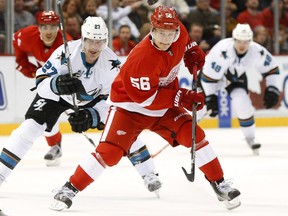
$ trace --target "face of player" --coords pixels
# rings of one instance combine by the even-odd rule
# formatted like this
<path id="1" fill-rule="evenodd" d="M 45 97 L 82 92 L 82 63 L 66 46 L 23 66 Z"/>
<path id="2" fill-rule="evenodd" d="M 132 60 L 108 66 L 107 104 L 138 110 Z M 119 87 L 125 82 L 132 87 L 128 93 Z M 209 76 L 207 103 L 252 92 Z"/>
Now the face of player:
<path id="1" fill-rule="evenodd" d="M 157 46 L 157 48 L 163 51 L 164 51 L 168 50 L 170 46 L 171 46 L 174 41 L 175 37 L 176 39 L 177 31 L 175 30 L 170 30 L 164 29 L 156 28 L 152 30 L 153 43 Z"/>
<path id="2" fill-rule="evenodd" d="M 40 25 L 39 28 L 40 35 L 41 39 L 44 43 L 45 45 L 49 47 L 52 46 L 55 40 L 59 29 L 58 25 Z"/>
<path id="3" fill-rule="evenodd" d="M 105 48 L 107 41 L 106 39 L 102 40 L 97 40 L 85 38 L 84 39 L 82 43 L 83 43 L 83 51 L 85 55 L 85 59 L 87 63 L 92 64 L 94 63 L 99 56 L 102 50 Z"/>
<path id="4" fill-rule="evenodd" d="M 242 54 L 246 53 L 249 47 L 250 43 L 250 41 L 247 41 L 235 40 L 234 44 L 234 48 L 236 49 L 237 54 Z"/>

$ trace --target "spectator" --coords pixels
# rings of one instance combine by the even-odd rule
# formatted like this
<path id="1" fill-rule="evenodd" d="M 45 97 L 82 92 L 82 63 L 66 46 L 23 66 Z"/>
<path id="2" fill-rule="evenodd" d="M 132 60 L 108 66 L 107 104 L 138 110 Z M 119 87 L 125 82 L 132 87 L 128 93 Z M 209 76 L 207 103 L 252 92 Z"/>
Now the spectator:
<path id="1" fill-rule="evenodd" d="M 0 0 L 0 53 L 4 53 L 5 51 L 5 14 L 6 0 Z"/>
<path id="2" fill-rule="evenodd" d="M 19 30 L 21 28 L 26 27 L 30 25 L 36 24 L 34 16 L 28 11 L 24 10 L 24 1 L 22 0 L 14 0 L 14 4 L 15 16 L 14 30 L 15 32 Z"/>
<path id="3" fill-rule="evenodd" d="M 80 26 L 81 28 L 82 19 L 77 15 L 73 16 L 70 16 L 65 19 L 65 25 L 66 29 L 65 29 L 68 34 L 74 39 L 72 40 L 76 40 L 81 38 L 81 31 Z"/>
<path id="4" fill-rule="evenodd" d="M 270 6 L 265 8 L 262 12 L 262 22 L 265 27 L 266 27 L 270 34 L 271 35 L 273 35 L 274 23 L 274 13 L 273 15 L 274 7 L 274 2 L 272 1 Z M 279 23 L 287 28 L 288 28 L 288 24 L 287 19 L 288 21 L 288 13 L 286 9 L 285 11 L 283 0 L 279 0 L 278 2 L 279 14 Z"/>
<path id="5" fill-rule="evenodd" d="M 81 16 L 82 20 L 84 20 L 89 16 L 97 16 L 96 11 L 97 7 L 99 6 L 97 0 L 85 0 L 83 3 L 82 7 L 82 11 Z"/>
<path id="6" fill-rule="evenodd" d="M 259 8 L 259 1 L 257 0 L 246 0 L 246 5 L 245 3 L 246 9 L 238 15 L 237 19 L 238 23 L 245 24 L 245 23 L 249 24 L 252 30 L 254 30 L 254 28 L 260 25 L 263 25 L 261 20 L 262 14 L 261 16 L 261 11 L 257 8 Z"/>
<path id="7" fill-rule="evenodd" d="M 124 25 L 119 28 L 119 35 L 113 41 L 113 51 L 119 56 L 128 56 L 128 55 L 132 49 L 136 46 L 136 44 L 133 40 L 129 39 L 131 38 L 131 31 L 129 26 L 128 25 Z"/>
<path id="8" fill-rule="evenodd" d="M 149 11 L 147 7 L 143 4 L 144 5 L 139 5 L 141 6 L 132 11 L 131 12 L 128 16 L 133 23 L 137 26 L 138 30 L 142 27 L 143 24 L 150 21 L 149 15 Z M 123 7 L 128 6 L 138 0 L 124 0 L 122 6 Z"/>
<path id="9" fill-rule="evenodd" d="M 210 6 L 216 10 L 220 11 L 221 4 L 221 0 L 214 0 L 210 2 Z"/>
<path id="10" fill-rule="evenodd" d="M 150 33 L 151 27 L 151 26 L 150 22 L 146 22 L 148 23 L 144 23 L 142 27 L 140 29 L 140 35 L 138 39 L 138 42 L 140 42 L 146 35 Z"/>
<path id="11" fill-rule="evenodd" d="M 269 52 L 273 53 L 273 49 L 272 42 L 270 38 L 269 34 L 267 30 L 264 26 L 257 26 L 254 30 L 254 36 L 253 40 L 257 43 L 261 45 L 266 48 Z"/>
<path id="12" fill-rule="evenodd" d="M 204 30 L 202 25 L 198 23 L 192 23 L 190 28 L 189 35 L 191 40 L 193 41 L 193 40 L 197 42 L 199 47 L 205 52 L 209 50 L 210 49 L 210 45 L 206 42 L 208 41 L 202 39 L 203 35 L 203 30 Z"/>
<path id="13" fill-rule="evenodd" d="M 80 16 L 81 12 L 81 10 L 80 1 L 78 0 L 65 0 L 62 6 L 63 14 L 64 18 L 67 18 L 69 16 L 73 16 L 77 15 Z"/>
<path id="14" fill-rule="evenodd" d="M 288 38 L 287 29 L 284 29 L 286 28 L 282 25 L 280 25 L 279 28 L 279 40 L 280 54 L 288 54 Z"/>
<path id="15" fill-rule="evenodd" d="M 136 25 L 132 22 L 128 16 L 131 12 L 131 11 L 135 10 L 141 6 L 143 2 L 139 1 L 135 2 L 130 5 L 123 8 L 122 9 L 119 5 L 119 0 L 112 0 L 112 13 L 113 27 L 117 33 L 119 30 L 120 26 L 124 25 L 128 25 L 130 27 L 132 36 L 137 39 L 138 38 L 140 34 L 138 29 Z M 97 14 L 105 20 L 107 20 L 108 16 L 108 8 L 106 2 L 107 1 L 102 1 L 102 5 L 99 6 L 96 12 Z"/>
<path id="16" fill-rule="evenodd" d="M 38 4 L 40 0 L 24 0 L 24 9 L 30 12 L 34 15 L 38 10 Z"/>
<path id="17" fill-rule="evenodd" d="M 34 16 L 36 21 L 40 19 L 39 18 L 42 14 L 43 11 L 45 11 L 45 1 L 43 0 L 39 0 L 38 5 L 37 6 L 38 10 L 35 14 Z"/>
<path id="18" fill-rule="evenodd" d="M 236 26 L 238 22 L 234 16 L 234 14 L 237 10 L 237 8 L 236 4 L 235 4 L 229 0 L 227 0 L 226 3 L 225 13 L 226 17 L 225 16 L 226 22 L 226 37 L 232 37 L 232 32 L 233 30 Z"/>
<path id="19" fill-rule="evenodd" d="M 209 38 L 214 36 L 213 32 L 214 30 L 214 25 L 219 25 L 220 21 L 219 20 L 219 13 L 214 9 L 209 6 L 210 1 L 208 0 L 196 0 L 196 6 L 192 8 L 192 10 L 188 16 L 187 21 L 189 26 L 193 23 L 198 23 L 202 25 L 204 29 L 203 38 L 204 39 L 209 39 Z"/>

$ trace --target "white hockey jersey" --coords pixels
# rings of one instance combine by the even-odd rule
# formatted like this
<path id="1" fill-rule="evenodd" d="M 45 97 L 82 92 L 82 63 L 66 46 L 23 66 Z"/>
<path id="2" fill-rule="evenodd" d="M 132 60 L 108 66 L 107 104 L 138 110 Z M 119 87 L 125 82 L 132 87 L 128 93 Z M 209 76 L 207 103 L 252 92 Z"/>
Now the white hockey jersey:
<path id="1" fill-rule="evenodd" d="M 234 38 L 228 38 L 220 41 L 213 47 L 207 55 L 205 59 L 205 64 L 202 72 L 201 83 L 204 91 L 206 95 L 216 94 L 217 90 L 224 87 L 228 86 L 232 82 L 247 82 L 247 78 L 241 80 L 242 77 L 246 77 L 246 74 L 254 67 L 266 80 L 266 86 L 274 86 L 280 90 L 281 84 L 279 81 L 279 76 L 277 76 L 279 73 L 278 65 L 274 57 L 270 54 L 268 50 L 262 46 L 252 41 L 246 54 L 242 57 L 237 56 L 234 46 Z"/>
<path id="2" fill-rule="evenodd" d="M 85 100 L 77 98 L 76 102 L 79 107 L 84 106 L 100 95 L 107 95 L 110 93 L 111 85 L 119 71 L 120 63 L 116 54 L 107 46 L 100 54 L 95 64 L 92 65 L 85 62 L 85 56 L 82 50 L 81 38 L 79 40 L 68 42 L 68 46 L 70 53 L 71 68 L 83 85 L 87 94 Z M 53 77 L 69 73 L 64 52 L 64 45 L 62 45 L 53 52 L 53 53 L 43 66 L 37 70 L 36 77 L 37 93 L 42 97 L 56 101 L 60 101 L 60 97 L 73 106 L 73 100 L 71 95 L 56 95 L 51 89 L 50 84 Z M 97 103 L 94 107 L 99 113 L 102 122 L 105 122 L 108 112 L 109 105 L 107 105 L 105 99 Z"/>

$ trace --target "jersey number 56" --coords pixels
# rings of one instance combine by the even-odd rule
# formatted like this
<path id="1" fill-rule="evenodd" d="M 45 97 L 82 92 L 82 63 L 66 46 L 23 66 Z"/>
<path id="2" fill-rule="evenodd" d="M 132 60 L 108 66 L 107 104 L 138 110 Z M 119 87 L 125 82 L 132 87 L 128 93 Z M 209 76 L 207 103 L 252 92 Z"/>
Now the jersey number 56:
<path id="1" fill-rule="evenodd" d="M 135 87 L 140 90 L 150 90 L 151 87 L 150 86 L 149 77 L 145 77 L 135 78 L 131 77 L 130 80 L 131 82 L 133 87 Z"/>

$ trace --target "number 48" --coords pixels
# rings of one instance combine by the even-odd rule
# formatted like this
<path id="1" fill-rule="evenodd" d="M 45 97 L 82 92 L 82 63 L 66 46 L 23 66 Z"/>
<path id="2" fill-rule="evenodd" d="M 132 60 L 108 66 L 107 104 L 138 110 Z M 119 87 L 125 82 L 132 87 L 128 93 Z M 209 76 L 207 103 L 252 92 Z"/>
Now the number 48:
<path id="1" fill-rule="evenodd" d="M 135 87 L 139 89 L 140 90 L 150 90 L 151 87 L 150 86 L 149 77 L 145 77 L 135 78 L 131 77 L 130 79 L 133 87 Z"/>

